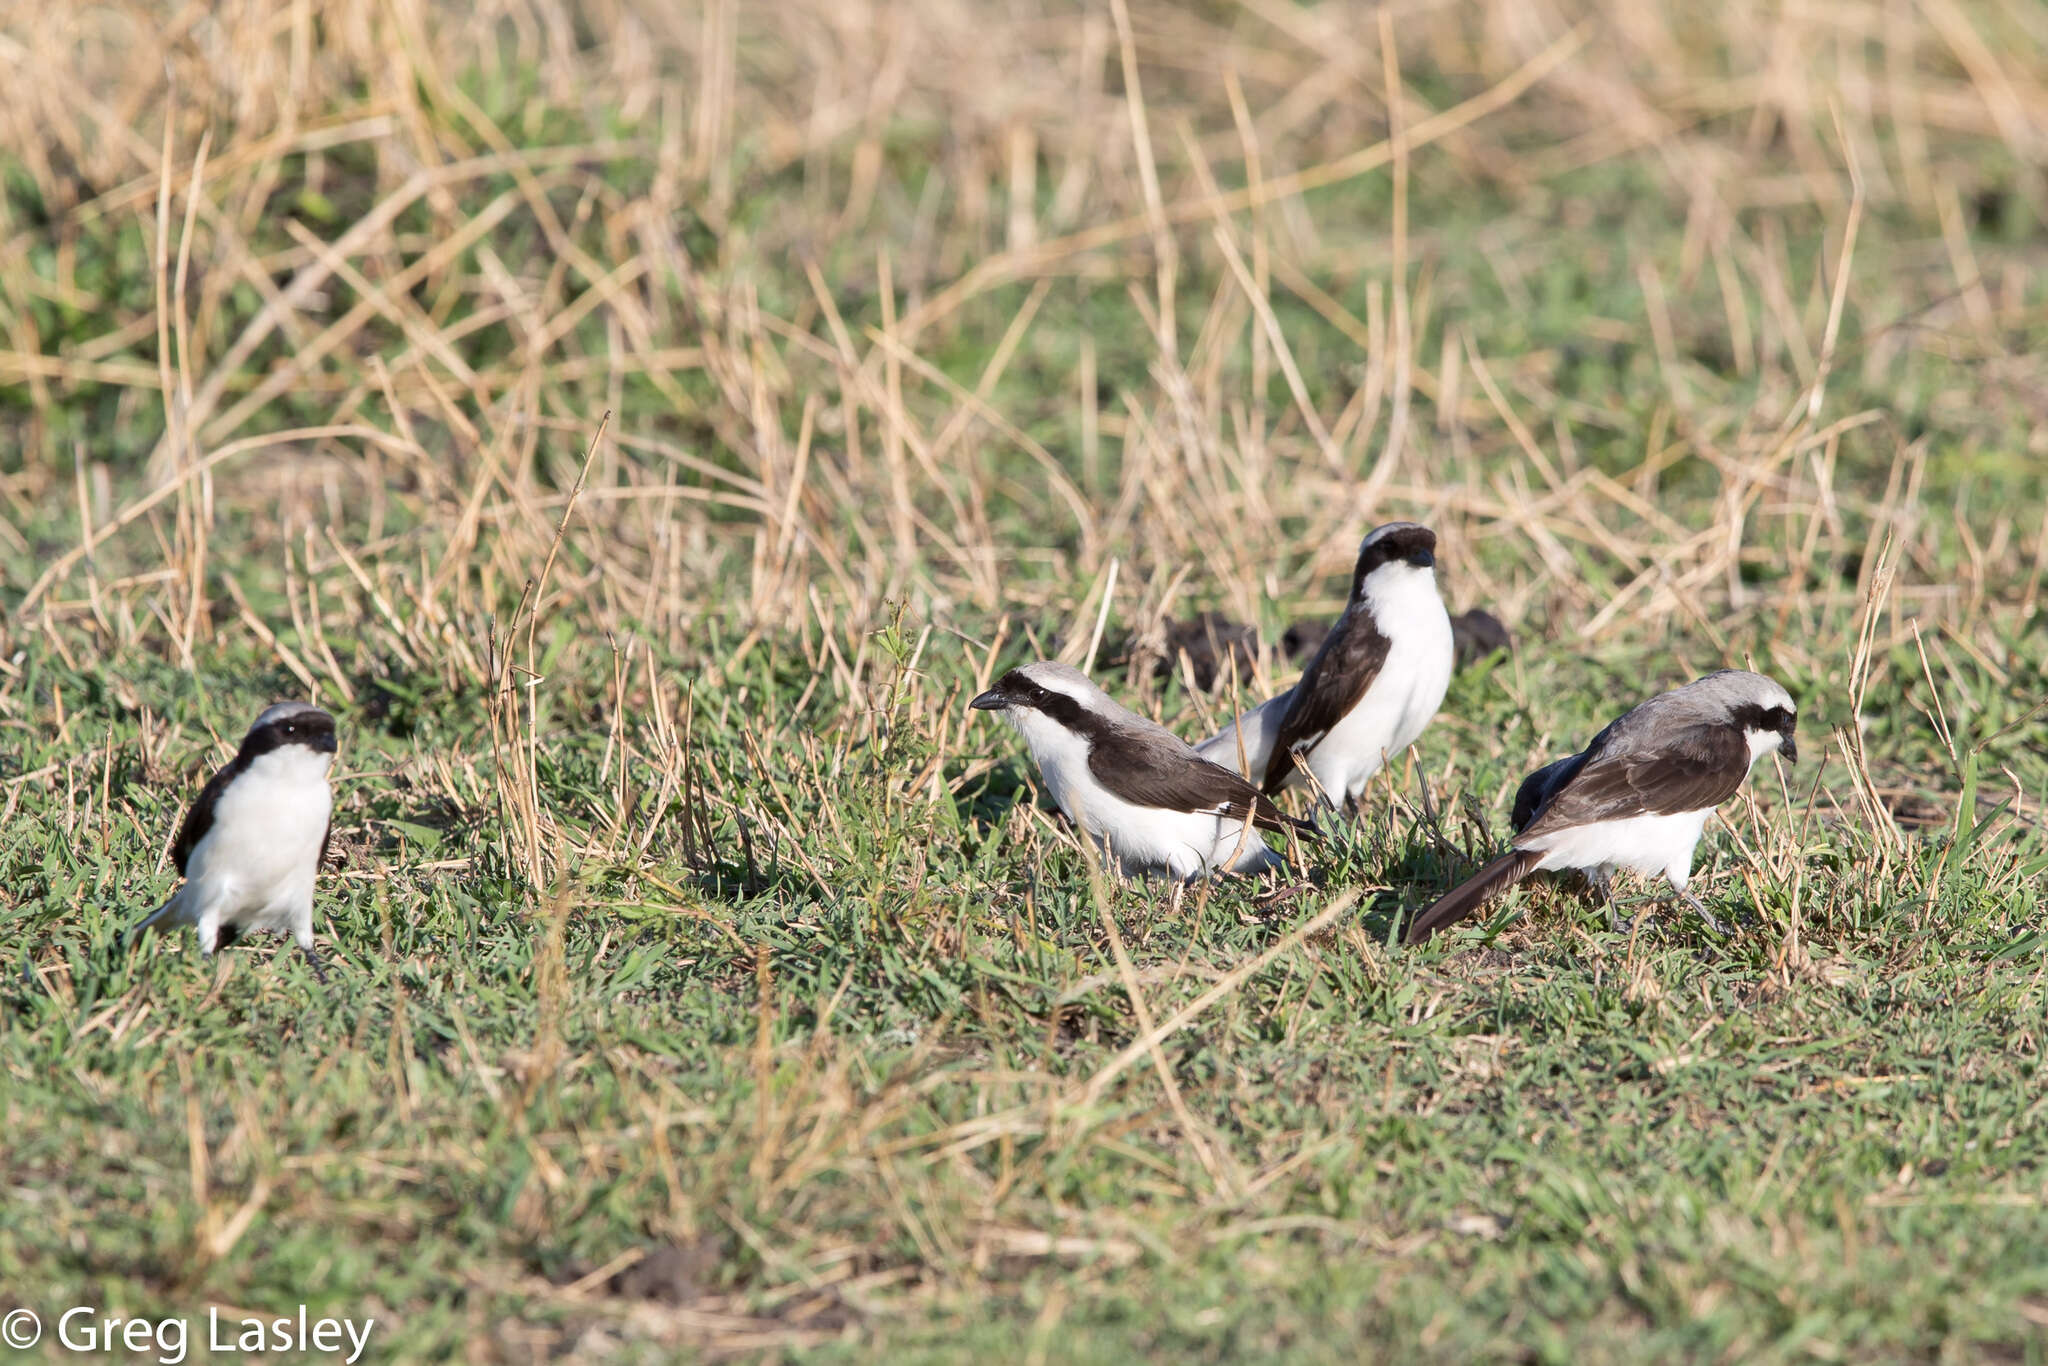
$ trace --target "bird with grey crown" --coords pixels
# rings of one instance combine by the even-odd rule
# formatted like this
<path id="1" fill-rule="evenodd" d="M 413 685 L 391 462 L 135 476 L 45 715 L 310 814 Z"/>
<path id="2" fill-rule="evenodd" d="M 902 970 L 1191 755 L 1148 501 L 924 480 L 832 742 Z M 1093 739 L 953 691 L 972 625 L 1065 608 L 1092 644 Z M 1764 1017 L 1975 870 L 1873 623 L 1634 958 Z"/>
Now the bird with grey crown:
<path id="1" fill-rule="evenodd" d="M 1310 777 L 1332 807 L 1357 802 L 1380 767 L 1415 742 L 1439 709 L 1454 667 L 1453 632 L 1434 577 L 1436 536 L 1429 528 L 1410 522 L 1393 522 L 1375 528 L 1361 542 L 1346 608 L 1294 686 L 1243 714 L 1196 748 L 1205 758 L 1242 773 L 1271 796 Z"/>
<path id="2" fill-rule="evenodd" d="M 1234 772 L 1205 759 L 1169 730 L 1122 707 L 1077 669 L 1049 660 L 1011 669 L 995 685 L 972 700 L 973 708 L 995 712 L 1022 736 L 1053 800 L 1084 835 L 1107 849 L 1127 875 L 1165 873 L 1180 882 L 1218 871 L 1253 874 L 1282 865 L 1265 834 L 1313 833 L 1313 826 L 1284 815 L 1262 792 Z"/>
<path id="3" fill-rule="evenodd" d="M 334 718 L 321 708 L 299 702 L 282 702 L 263 710 L 243 739 L 235 756 L 208 781 L 181 823 L 171 852 L 184 881 L 175 894 L 129 933 L 130 940 L 159 925 L 193 924 L 204 956 L 252 932 L 289 932 L 324 980 L 312 930 L 313 899 L 318 868 L 330 841 L 332 802 L 328 774 L 338 748 Z"/>
<path id="4" fill-rule="evenodd" d="M 1604 891 L 1611 869 L 1622 868 L 1647 876 L 1662 875 L 1717 934 L 1722 927 L 1687 889 L 1695 849 L 1713 810 L 1738 791 L 1756 759 L 1775 751 L 1796 762 L 1796 705 L 1786 689 L 1766 676 L 1742 670 L 1722 670 L 1647 700 L 1604 728 L 1583 751 L 1542 767 L 1526 777 L 1516 795 L 1512 848 L 1413 918 L 1405 942 L 1416 944 L 1470 916 L 1492 897 L 1536 872 L 1581 869 Z M 1621 929 L 1610 906 L 1610 925 Z"/>

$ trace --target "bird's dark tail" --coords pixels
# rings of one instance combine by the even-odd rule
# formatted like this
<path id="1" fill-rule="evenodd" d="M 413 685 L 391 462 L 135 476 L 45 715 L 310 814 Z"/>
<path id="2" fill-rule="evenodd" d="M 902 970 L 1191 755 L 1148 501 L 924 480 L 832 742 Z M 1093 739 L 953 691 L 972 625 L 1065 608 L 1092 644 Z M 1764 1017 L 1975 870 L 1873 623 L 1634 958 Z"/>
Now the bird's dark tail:
<path id="1" fill-rule="evenodd" d="M 1418 914 L 1411 922 L 1404 937 L 1404 944 L 1415 945 L 1473 914 L 1485 901 L 1531 874 L 1544 856 L 1544 851 L 1515 849 L 1487 864 L 1476 874 Z"/>
<path id="2" fill-rule="evenodd" d="M 1306 839 L 1318 839 L 1323 833 L 1312 816 L 1305 820 L 1288 815 L 1267 797 L 1261 794 L 1254 799 L 1252 806 L 1253 825 L 1261 830 L 1282 834 L 1292 832 Z M 1240 814 L 1242 807 L 1231 808 L 1232 815 Z"/>

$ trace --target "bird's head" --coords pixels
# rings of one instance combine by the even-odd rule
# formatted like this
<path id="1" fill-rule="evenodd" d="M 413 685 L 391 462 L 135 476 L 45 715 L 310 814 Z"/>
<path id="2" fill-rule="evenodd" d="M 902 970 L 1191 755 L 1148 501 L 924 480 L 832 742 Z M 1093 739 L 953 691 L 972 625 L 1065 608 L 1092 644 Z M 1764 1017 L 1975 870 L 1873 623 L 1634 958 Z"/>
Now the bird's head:
<path id="1" fill-rule="evenodd" d="M 1034 744 L 1060 739 L 1062 732 L 1087 741 L 1111 724 L 1117 708 L 1107 696 L 1078 669 L 1053 661 L 1041 661 L 1011 669 L 987 690 L 973 698 L 970 704 L 975 709 L 995 712 Z"/>
<path id="2" fill-rule="evenodd" d="M 1433 581 L 1437 535 L 1427 527 L 1411 522 L 1392 522 L 1377 527 L 1366 536 L 1360 545 L 1349 601 L 1357 605 L 1369 587 L 1391 586 L 1395 581 L 1419 576 Z"/>
<path id="3" fill-rule="evenodd" d="M 1783 687 L 1768 677 L 1747 671 L 1729 670 L 1701 679 L 1702 684 L 1719 684 L 1726 697 L 1731 722 L 1743 729 L 1752 761 L 1772 751 L 1782 752 L 1788 762 L 1797 762 L 1796 729 L 1796 703 Z"/>
<path id="4" fill-rule="evenodd" d="M 1089 708 L 1102 693 L 1079 669 L 1054 661 L 1039 661 L 1008 670 L 992 687 L 973 698 L 969 706 L 976 709 L 1008 713 L 1021 710 L 1054 711 L 1074 706 Z"/>
<path id="5" fill-rule="evenodd" d="M 301 747 L 315 754 L 332 757 L 337 750 L 337 735 L 334 717 L 321 708 L 303 702 L 281 702 L 266 708 L 256 719 L 242 742 L 241 754 L 250 759 L 289 747 Z"/>

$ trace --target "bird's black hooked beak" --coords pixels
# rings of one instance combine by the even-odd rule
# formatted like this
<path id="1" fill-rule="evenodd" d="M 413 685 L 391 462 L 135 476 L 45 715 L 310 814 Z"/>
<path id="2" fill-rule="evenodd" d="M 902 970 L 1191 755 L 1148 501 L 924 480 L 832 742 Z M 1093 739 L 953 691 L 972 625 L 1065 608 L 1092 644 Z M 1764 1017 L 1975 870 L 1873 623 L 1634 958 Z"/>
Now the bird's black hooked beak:
<path id="1" fill-rule="evenodd" d="M 1789 725 L 1781 733 L 1781 752 L 1788 763 L 1797 764 L 1797 756 L 1796 733 Z"/>
<path id="2" fill-rule="evenodd" d="M 1009 705 L 1010 699 L 1001 688 L 997 687 L 983 692 L 972 699 L 969 706 L 974 709 L 995 711 L 1004 709 Z"/>

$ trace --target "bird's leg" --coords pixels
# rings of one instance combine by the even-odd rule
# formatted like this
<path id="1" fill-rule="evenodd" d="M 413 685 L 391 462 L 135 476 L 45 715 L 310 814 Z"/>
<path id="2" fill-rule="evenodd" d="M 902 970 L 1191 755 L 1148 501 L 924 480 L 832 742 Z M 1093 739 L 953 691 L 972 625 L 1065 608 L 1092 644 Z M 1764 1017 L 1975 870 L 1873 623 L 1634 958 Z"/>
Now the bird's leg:
<path id="1" fill-rule="evenodd" d="M 316 942 L 312 930 L 310 906 L 308 906 L 292 928 L 293 937 L 308 962 L 318 983 L 325 987 L 327 980 L 323 963 L 316 949 Z"/>
<path id="2" fill-rule="evenodd" d="M 1636 914 L 1624 917 L 1619 914 L 1616 901 L 1610 891 L 1607 903 L 1607 914 L 1611 931 L 1620 935 L 1630 935 L 1637 931 L 1650 929 L 1656 921 L 1656 909 L 1654 905 L 1648 906 Z M 1611 889 L 1611 877 L 1605 884 Z"/>
<path id="3" fill-rule="evenodd" d="M 1613 889 L 1612 870 L 1605 864 L 1581 870 L 1589 890 L 1604 907 L 1609 932 L 1623 936 L 1633 930 L 1636 917 L 1622 917 L 1619 913 Z"/>
<path id="4" fill-rule="evenodd" d="M 1718 919 L 1711 914 L 1701 900 L 1688 890 L 1680 888 L 1678 894 L 1701 918 L 1710 930 L 1718 936 L 1725 936 L 1728 930 Z"/>

